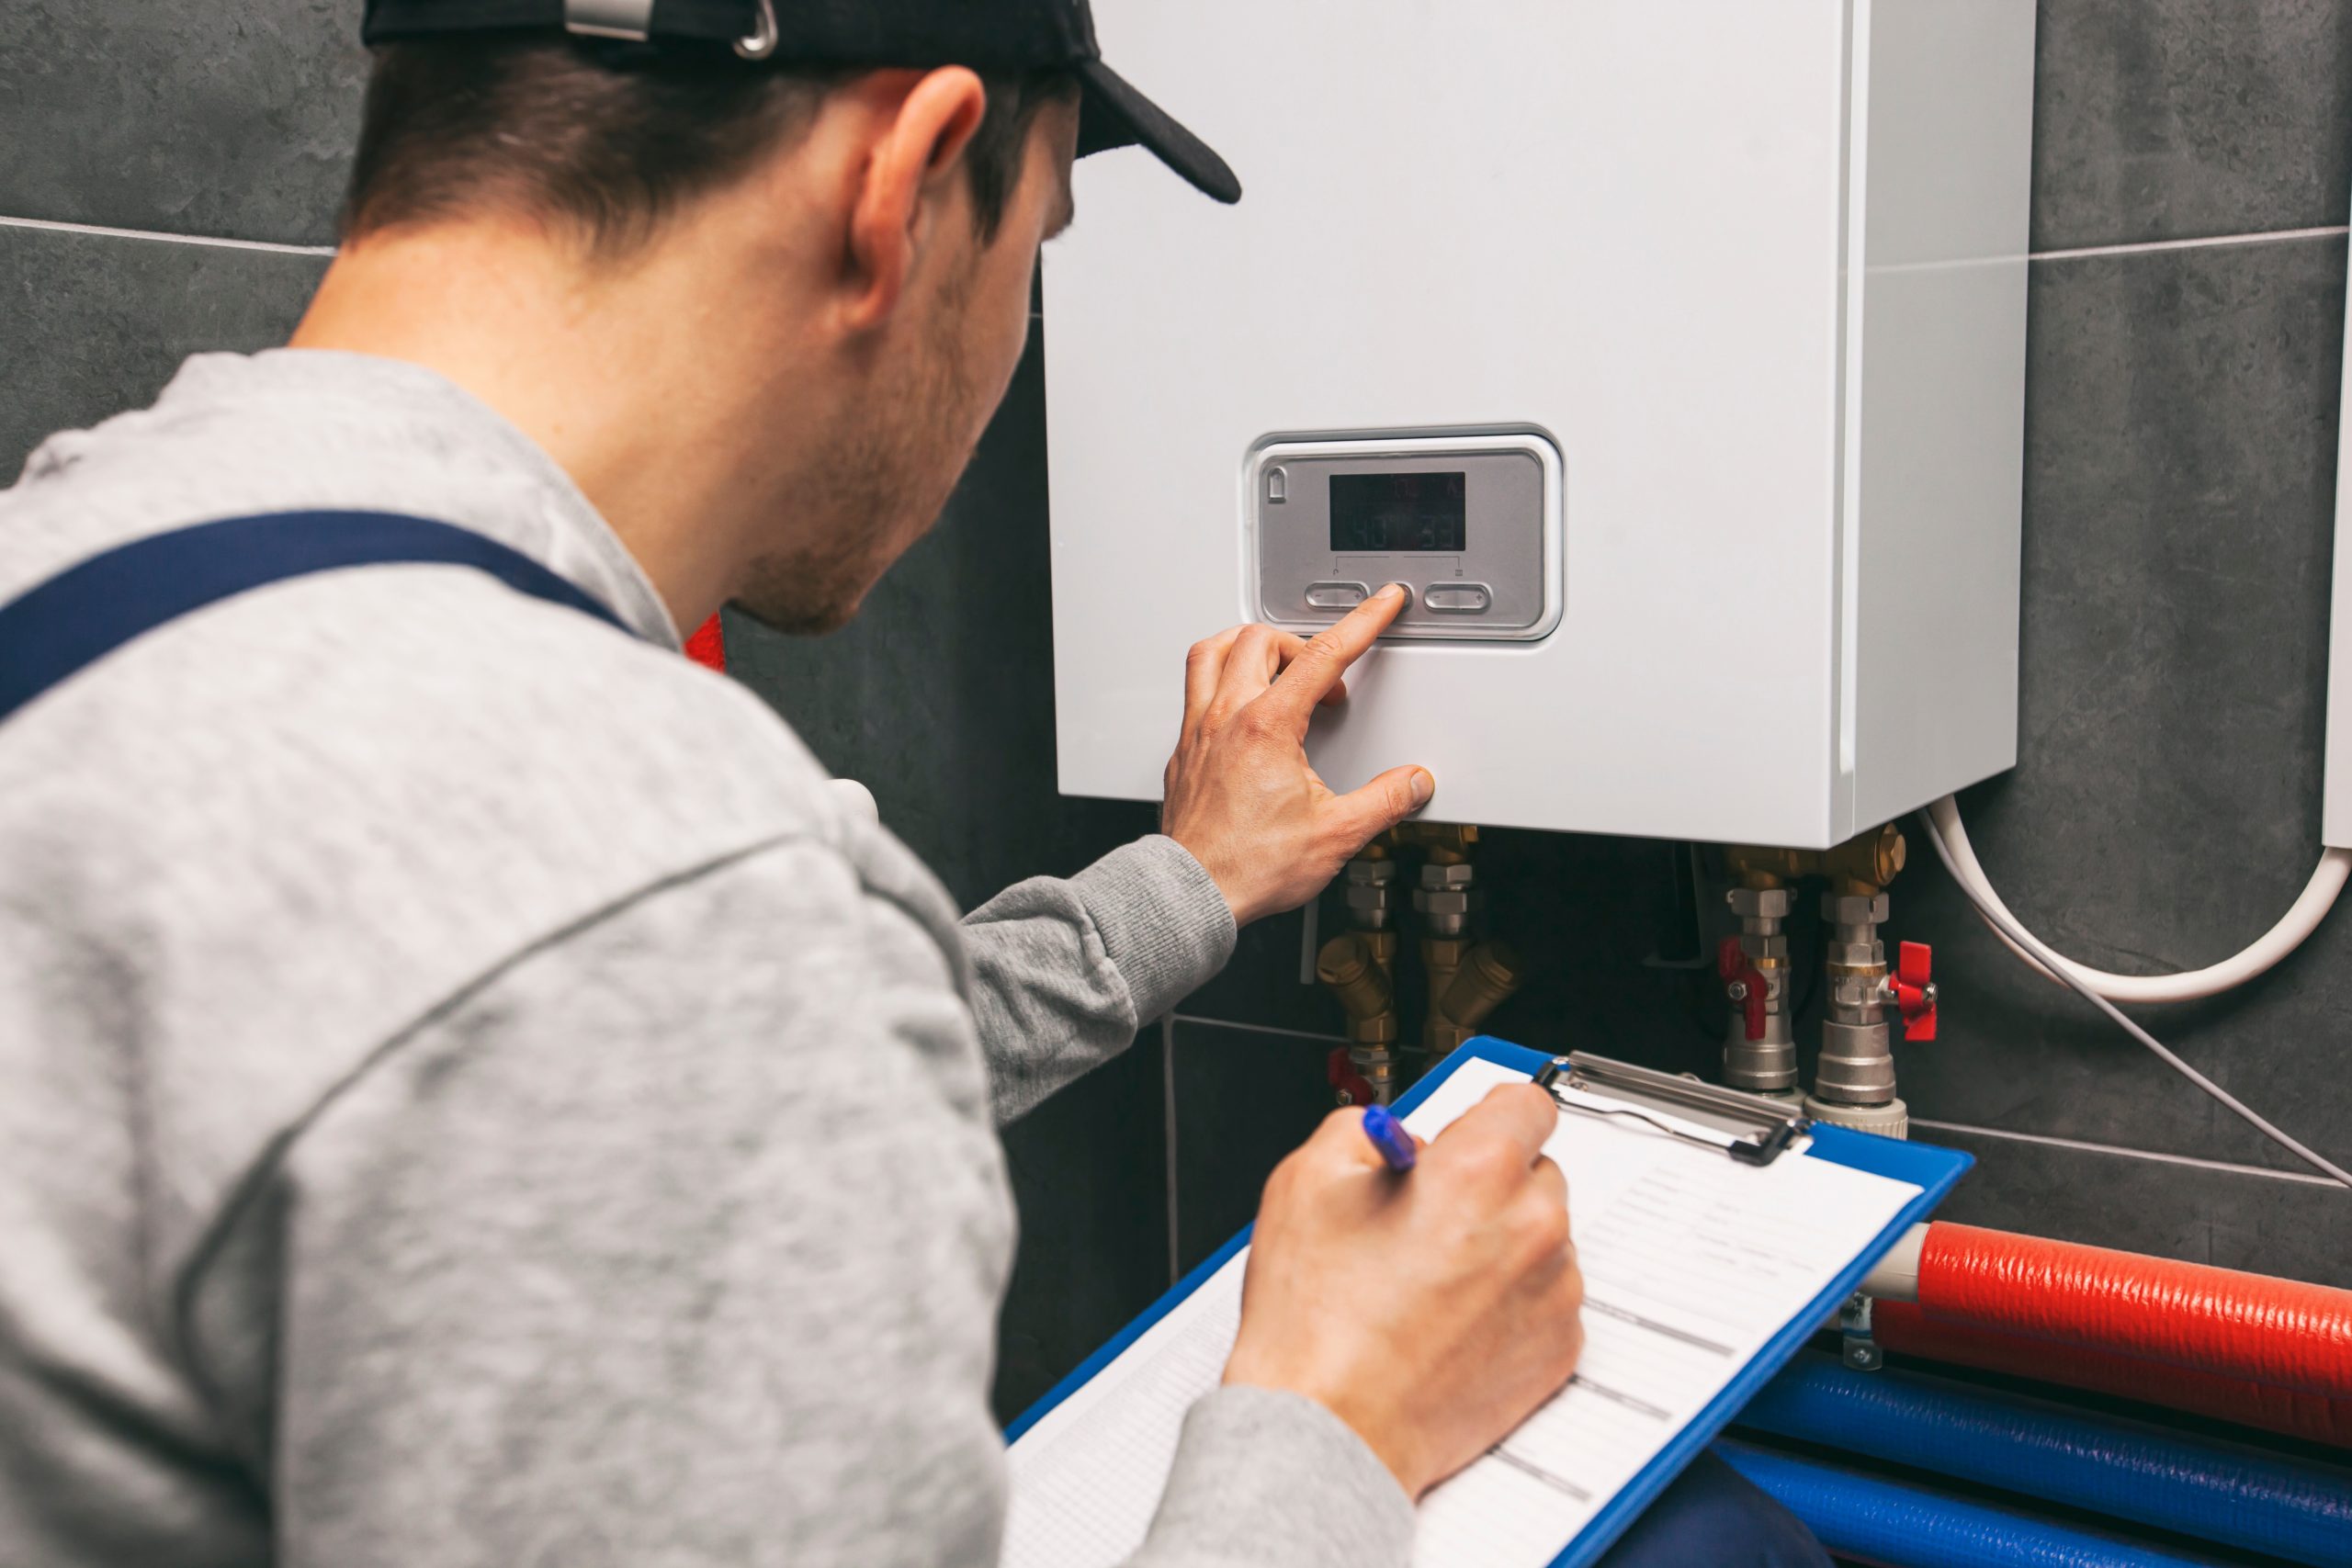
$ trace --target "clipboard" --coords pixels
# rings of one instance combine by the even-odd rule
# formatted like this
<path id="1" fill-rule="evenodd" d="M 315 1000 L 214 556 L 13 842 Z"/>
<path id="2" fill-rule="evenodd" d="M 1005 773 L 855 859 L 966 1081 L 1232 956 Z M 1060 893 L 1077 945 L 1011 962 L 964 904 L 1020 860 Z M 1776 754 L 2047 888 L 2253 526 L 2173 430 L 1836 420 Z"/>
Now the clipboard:
<path id="1" fill-rule="evenodd" d="M 1581 1054 L 1560 1058 L 1484 1035 L 1470 1041 L 1429 1072 L 1393 1109 L 1409 1116 L 1465 1064 L 1482 1060 L 1546 1084 L 1567 1111 L 1647 1124 L 1663 1135 L 1713 1145 L 1726 1158 L 1758 1167 L 1779 1159 L 1816 1159 L 1891 1179 L 1919 1190 L 1864 1247 L 1752 1355 L 1723 1388 L 1589 1518 L 1551 1562 L 1548 1568 L 1584 1568 L 1597 1560 L 1802 1346 L 1832 1320 L 1871 1269 L 1908 1230 L 1930 1213 L 1974 1162 L 1964 1153 L 1810 1122 L 1778 1102 Z M 1006 1427 L 1011 1446 L 1107 1368 L 1166 1315 L 1219 1273 L 1248 1243 L 1252 1231 L 1244 1228 Z"/>

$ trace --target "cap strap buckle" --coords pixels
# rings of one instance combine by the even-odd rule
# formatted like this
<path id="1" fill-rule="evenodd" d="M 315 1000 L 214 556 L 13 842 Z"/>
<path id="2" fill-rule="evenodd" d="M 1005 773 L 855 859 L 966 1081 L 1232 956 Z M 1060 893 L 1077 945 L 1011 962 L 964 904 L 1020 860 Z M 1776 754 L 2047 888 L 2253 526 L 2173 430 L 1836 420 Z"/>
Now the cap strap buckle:
<path id="1" fill-rule="evenodd" d="M 571 34 L 645 42 L 650 39 L 654 0 L 564 0 L 564 24 Z"/>
<path id="2" fill-rule="evenodd" d="M 773 55 L 778 47 L 779 32 L 772 0 L 757 0 L 758 19 L 755 31 L 749 37 L 736 40 L 733 47 L 736 55 L 747 61 L 763 61 Z"/>

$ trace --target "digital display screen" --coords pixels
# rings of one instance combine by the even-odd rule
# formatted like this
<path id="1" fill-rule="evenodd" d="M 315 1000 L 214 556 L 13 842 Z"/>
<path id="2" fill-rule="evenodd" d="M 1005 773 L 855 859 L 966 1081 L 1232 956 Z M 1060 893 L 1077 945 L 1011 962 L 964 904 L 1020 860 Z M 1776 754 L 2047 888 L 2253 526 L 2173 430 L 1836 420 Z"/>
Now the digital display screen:
<path id="1" fill-rule="evenodd" d="M 1466 549 L 1465 474 L 1462 471 L 1334 474 L 1329 477 L 1329 539 L 1333 552 L 1458 552 Z"/>

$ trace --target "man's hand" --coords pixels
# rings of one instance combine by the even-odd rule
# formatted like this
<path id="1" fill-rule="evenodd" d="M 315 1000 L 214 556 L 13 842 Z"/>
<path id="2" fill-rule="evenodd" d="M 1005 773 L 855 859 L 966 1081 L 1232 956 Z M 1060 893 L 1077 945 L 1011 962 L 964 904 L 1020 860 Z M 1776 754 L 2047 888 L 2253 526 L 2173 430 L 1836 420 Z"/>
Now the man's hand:
<path id="1" fill-rule="evenodd" d="M 1406 591 L 1392 584 L 1310 641 L 1262 626 L 1238 626 L 1194 646 L 1188 655 L 1184 716 L 1179 743 L 1166 771 L 1162 830 L 1198 858 L 1225 895 L 1238 925 L 1297 907 L 1317 895 L 1364 844 L 1427 803 L 1435 784 L 1429 772 L 1412 765 L 1392 769 L 1345 796 L 1330 790 L 1308 764 L 1303 743 L 1315 706 L 1344 698 L 1342 675 L 1406 605 Z"/>
<path id="2" fill-rule="evenodd" d="M 1414 1499 L 1497 1443 L 1566 1382 L 1580 1354 L 1582 1284 L 1570 1235 L 1564 1174 L 1539 1152 L 1558 1114 L 1549 1094 L 1530 1085 L 1500 1087 L 1441 1134 L 1408 1176 L 1391 1173 L 1361 1130 L 1361 1110 L 1338 1111 L 1272 1173 L 1264 1193 L 1245 1279 L 1240 1330 L 1224 1381 L 1294 1391 L 1324 1404 L 1356 1430 Z"/>

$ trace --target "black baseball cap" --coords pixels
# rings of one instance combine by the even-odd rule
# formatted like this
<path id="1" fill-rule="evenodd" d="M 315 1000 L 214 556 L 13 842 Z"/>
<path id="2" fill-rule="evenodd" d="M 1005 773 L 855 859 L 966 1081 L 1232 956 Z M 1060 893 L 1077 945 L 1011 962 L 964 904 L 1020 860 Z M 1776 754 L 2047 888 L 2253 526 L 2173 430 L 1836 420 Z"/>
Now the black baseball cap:
<path id="1" fill-rule="evenodd" d="M 1088 0 L 367 0 L 362 37 L 370 44 L 485 31 L 533 29 L 658 44 L 666 41 L 728 46 L 748 60 L 777 58 L 799 64 L 914 67 L 959 64 L 993 73 L 1068 69 L 1083 91 L 1078 155 L 1129 145 L 1142 145 L 1201 191 L 1224 203 L 1238 201 L 1242 186 L 1224 159 L 1102 62 Z"/>

